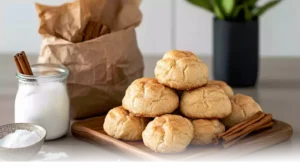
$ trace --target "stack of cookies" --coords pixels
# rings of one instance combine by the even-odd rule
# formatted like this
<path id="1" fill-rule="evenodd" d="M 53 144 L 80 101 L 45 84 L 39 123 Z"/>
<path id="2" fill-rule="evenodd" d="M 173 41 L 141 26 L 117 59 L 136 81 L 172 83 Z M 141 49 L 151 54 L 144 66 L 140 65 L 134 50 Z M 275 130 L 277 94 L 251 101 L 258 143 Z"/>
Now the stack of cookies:
<path id="1" fill-rule="evenodd" d="M 171 50 L 164 55 L 162 59 L 158 61 L 155 70 L 156 79 L 152 78 L 143 78 L 135 80 L 127 89 L 122 102 L 122 106 L 110 110 L 105 119 L 104 125 L 104 129 L 108 135 L 118 139 L 131 141 L 138 140 L 143 140 L 144 144 L 152 150 L 156 152 L 165 153 L 172 153 L 184 151 L 189 144 L 196 145 L 205 145 L 212 144 L 217 135 L 223 133 L 225 129 L 233 126 L 251 117 L 262 109 L 251 97 L 245 95 L 239 94 L 234 95 L 232 88 L 224 82 L 220 81 L 208 80 L 208 66 L 192 53 L 187 51 Z"/>

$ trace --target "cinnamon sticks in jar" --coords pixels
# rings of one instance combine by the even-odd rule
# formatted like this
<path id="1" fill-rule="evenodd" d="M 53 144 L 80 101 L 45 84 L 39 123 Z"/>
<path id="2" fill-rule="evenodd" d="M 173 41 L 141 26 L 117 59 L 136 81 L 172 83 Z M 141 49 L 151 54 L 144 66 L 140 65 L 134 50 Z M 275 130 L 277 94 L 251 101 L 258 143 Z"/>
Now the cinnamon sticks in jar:
<path id="1" fill-rule="evenodd" d="M 14 60 L 17 67 L 19 73 L 26 75 L 33 75 L 33 73 L 31 69 L 30 65 L 25 52 L 23 51 L 19 53 L 18 53 L 14 56 Z"/>
<path id="2" fill-rule="evenodd" d="M 262 112 L 259 112 L 247 120 L 236 125 L 232 127 L 225 132 L 218 135 L 216 140 L 214 140 L 215 144 L 216 145 L 220 143 L 221 141 L 223 148 L 227 148 L 235 144 L 242 139 L 251 133 L 257 131 L 267 128 L 271 127 L 273 126 L 272 115 L 270 114 L 266 114 Z"/>

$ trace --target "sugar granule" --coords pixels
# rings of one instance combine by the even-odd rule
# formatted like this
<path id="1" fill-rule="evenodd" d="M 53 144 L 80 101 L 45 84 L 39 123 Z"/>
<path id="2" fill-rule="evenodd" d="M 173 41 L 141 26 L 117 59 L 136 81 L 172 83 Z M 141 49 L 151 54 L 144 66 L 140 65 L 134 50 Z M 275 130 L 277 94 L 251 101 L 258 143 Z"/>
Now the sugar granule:
<path id="1" fill-rule="evenodd" d="M 0 140 L 0 145 L 1 147 L 10 148 L 19 148 L 26 147 L 32 145 L 37 142 L 41 139 L 39 135 L 34 131 L 22 130 L 16 130 L 16 131 L 7 135 L 1 139 Z"/>
<path id="2" fill-rule="evenodd" d="M 45 151 L 39 151 L 38 155 L 42 155 L 46 153 Z"/>
<path id="3" fill-rule="evenodd" d="M 69 157 L 66 153 L 62 152 L 49 152 L 41 151 L 38 153 L 38 157 L 40 157 L 34 161 L 56 161 L 64 158 L 68 158 Z"/>
<path id="4" fill-rule="evenodd" d="M 69 156 L 67 154 L 63 152 L 58 152 L 60 153 L 47 153 L 44 155 L 45 157 L 43 160 L 45 161 L 56 160 L 64 158 L 66 158 Z"/>

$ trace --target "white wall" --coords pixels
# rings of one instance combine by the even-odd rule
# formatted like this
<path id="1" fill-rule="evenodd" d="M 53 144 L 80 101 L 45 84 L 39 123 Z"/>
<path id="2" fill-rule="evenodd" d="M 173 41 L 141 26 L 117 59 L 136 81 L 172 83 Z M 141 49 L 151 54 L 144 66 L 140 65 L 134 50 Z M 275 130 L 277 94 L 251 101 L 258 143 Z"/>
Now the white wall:
<path id="1" fill-rule="evenodd" d="M 173 48 L 190 50 L 201 55 L 211 55 L 212 46 L 212 14 L 208 13 L 200 8 L 190 5 L 184 0 L 142 0 L 141 9 L 144 16 L 142 24 L 137 29 L 138 39 L 139 45 L 144 55 L 161 55 L 168 50 Z M 72 0 L 14 0 L 4 1 L 0 1 L 0 53 L 6 53 L 10 52 L 14 53 L 20 50 L 24 50 L 31 53 L 38 53 L 40 45 L 41 39 L 37 31 L 39 23 L 35 9 L 34 2 L 38 2 L 51 5 L 57 5 Z M 300 5 L 300 0 L 284 0 L 279 5 L 264 15 L 260 20 L 260 28 L 261 32 L 260 41 L 261 55 L 266 56 L 300 56 L 300 20 L 300 11 L 298 8 Z"/>

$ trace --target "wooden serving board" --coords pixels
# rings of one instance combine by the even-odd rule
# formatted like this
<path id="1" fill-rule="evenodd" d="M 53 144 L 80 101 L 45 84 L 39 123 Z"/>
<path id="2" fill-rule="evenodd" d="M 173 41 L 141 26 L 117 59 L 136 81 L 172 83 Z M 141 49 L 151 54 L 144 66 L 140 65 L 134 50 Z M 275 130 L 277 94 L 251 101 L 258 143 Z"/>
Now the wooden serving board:
<path id="1" fill-rule="evenodd" d="M 271 129 L 268 129 L 249 136 L 244 139 L 237 144 L 229 148 L 225 149 L 220 146 L 194 146 L 190 145 L 187 150 L 181 153 L 173 154 L 162 154 L 153 152 L 148 148 L 144 145 L 142 141 L 123 141 L 115 139 L 107 135 L 103 129 L 103 125 L 105 116 L 101 116 L 80 121 L 78 121 L 73 124 L 71 129 L 73 136 L 81 140 L 82 140 L 105 147 L 111 147 L 119 151 L 142 159 L 154 161 L 165 160 L 228 160 L 236 158 L 268 147 L 289 139 L 292 135 L 293 131 L 292 127 L 288 124 L 281 121 L 275 120 L 274 125 Z"/>

